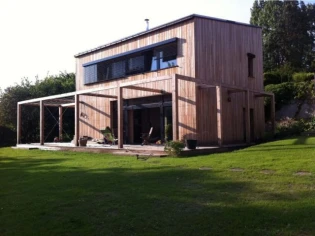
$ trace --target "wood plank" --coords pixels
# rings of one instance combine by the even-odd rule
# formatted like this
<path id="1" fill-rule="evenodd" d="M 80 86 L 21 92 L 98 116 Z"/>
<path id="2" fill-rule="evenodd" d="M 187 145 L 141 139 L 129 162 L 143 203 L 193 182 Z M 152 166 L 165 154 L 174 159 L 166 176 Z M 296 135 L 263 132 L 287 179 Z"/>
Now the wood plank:
<path id="1" fill-rule="evenodd" d="M 129 86 L 125 86 L 124 88 L 136 90 L 151 92 L 156 93 L 163 94 L 168 93 L 165 90 L 157 89 L 142 87 L 131 85 Z"/>
<path id="2" fill-rule="evenodd" d="M 217 133 L 218 145 L 221 146 L 223 145 L 223 127 L 222 120 L 223 116 L 222 111 L 222 88 L 219 86 L 217 86 L 216 89 L 216 94 L 217 112 Z"/>
<path id="3" fill-rule="evenodd" d="M 235 90 L 228 90 L 228 94 L 238 93 L 242 92 L 246 92 L 246 90 L 240 90 L 242 89 L 238 90 L 234 89 Z"/>
<path id="4" fill-rule="evenodd" d="M 178 121 L 178 80 L 176 75 L 175 74 L 172 78 L 172 116 L 173 122 L 172 126 L 173 130 L 173 140 L 179 140 L 178 127 L 179 122 Z"/>
<path id="5" fill-rule="evenodd" d="M 101 94 L 89 93 L 85 93 L 87 94 L 83 94 L 87 96 L 97 97 L 110 98 L 117 99 L 117 96 L 109 95 Z"/>
<path id="6" fill-rule="evenodd" d="M 80 115 L 79 116 L 80 112 L 80 99 L 79 94 L 75 94 L 75 127 L 74 129 L 75 133 L 74 138 L 74 142 L 75 146 L 79 146 L 78 143 L 78 142 L 80 135 L 80 123 L 79 119 Z"/>
<path id="7" fill-rule="evenodd" d="M 170 76 L 162 76 L 158 77 L 152 78 L 147 79 L 131 81 L 122 83 L 120 83 L 120 87 L 125 87 L 130 86 L 143 84 L 155 82 L 160 81 L 166 80 L 170 80 L 173 78 Z"/>
<path id="8" fill-rule="evenodd" d="M 44 145 L 44 125 L 45 127 L 44 120 L 44 104 L 43 100 L 40 100 L 40 145 Z"/>
<path id="9" fill-rule="evenodd" d="M 118 120 L 118 148 L 123 148 L 123 117 L 123 87 L 118 87 L 117 90 L 118 97 L 117 102 L 117 108 L 118 116 L 117 114 Z"/>
<path id="10" fill-rule="evenodd" d="M 218 85 L 208 84 L 197 84 L 197 87 L 202 89 L 213 88 L 214 88 Z"/>
<path id="11" fill-rule="evenodd" d="M 246 138 L 246 143 L 248 143 L 249 144 L 251 139 L 250 134 L 250 105 L 249 92 L 250 94 L 249 90 L 246 91 L 245 102 L 245 111 L 246 115 L 245 120 L 246 124 L 245 122 Z"/>
<path id="12" fill-rule="evenodd" d="M 103 87 L 90 89 L 82 90 L 74 92 L 67 93 L 56 95 L 49 96 L 38 98 L 26 100 L 18 102 L 18 104 L 25 104 L 30 103 L 43 101 L 56 99 L 73 96 L 78 95 L 83 95 L 87 93 L 91 93 L 96 92 L 113 89 L 117 88 L 117 85 L 112 85 L 114 86 L 105 86 Z"/>
<path id="13" fill-rule="evenodd" d="M 63 107 L 61 106 L 60 105 L 58 110 L 59 112 L 59 128 L 58 126 L 59 130 L 59 140 L 62 141 L 63 139 L 62 133 L 63 131 Z"/>
<path id="14" fill-rule="evenodd" d="M 59 106 L 61 107 L 75 107 L 75 103 L 66 103 L 68 104 L 63 104 Z"/>

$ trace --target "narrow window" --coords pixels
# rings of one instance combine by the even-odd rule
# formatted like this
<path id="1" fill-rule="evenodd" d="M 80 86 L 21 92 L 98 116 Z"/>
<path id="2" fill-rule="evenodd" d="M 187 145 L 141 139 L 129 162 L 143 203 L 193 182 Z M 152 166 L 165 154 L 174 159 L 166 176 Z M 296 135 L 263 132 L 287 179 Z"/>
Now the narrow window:
<path id="1" fill-rule="evenodd" d="M 248 61 L 248 77 L 253 78 L 254 78 L 254 61 L 255 55 L 251 53 L 247 53 Z"/>
<path id="2" fill-rule="evenodd" d="M 177 66 L 177 38 L 173 38 L 162 42 L 150 45 L 127 52 L 122 54 L 114 55 L 110 57 L 87 63 L 83 66 L 85 69 L 85 79 L 84 83 L 89 84 L 97 82 L 115 79 L 137 74 L 149 72 L 172 67 Z"/>

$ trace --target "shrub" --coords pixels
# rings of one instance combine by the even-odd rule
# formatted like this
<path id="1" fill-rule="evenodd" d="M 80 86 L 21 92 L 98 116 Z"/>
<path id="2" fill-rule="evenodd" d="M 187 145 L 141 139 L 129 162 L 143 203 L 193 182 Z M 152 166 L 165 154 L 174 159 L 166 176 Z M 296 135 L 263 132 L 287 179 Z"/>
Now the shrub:
<path id="1" fill-rule="evenodd" d="M 280 73 L 272 71 L 270 72 L 265 72 L 264 75 L 264 84 L 265 86 L 271 84 L 277 84 L 282 83 L 281 77 Z"/>
<path id="2" fill-rule="evenodd" d="M 283 105 L 287 104 L 294 99 L 295 95 L 295 87 L 293 83 L 287 82 L 286 83 L 276 84 L 272 84 L 268 85 L 265 87 L 265 91 L 271 92 L 275 94 L 276 109 L 279 110 Z"/>
<path id="3" fill-rule="evenodd" d="M 286 117 L 288 118 L 283 119 L 278 122 L 277 121 L 276 128 L 275 137 L 277 138 L 281 138 L 290 136 L 294 136 L 299 135 L 306 130 L 307 126 L 306 122 L 302 119 L 298 120 L 296 120 Z"/>
<path id="4" fill-rule="evenodd" d="M 164 150 L 170 155 L 173 156 L 180 156 L 182 150 L 184 149 L 185 145 L 182 141 L 177 141 L 176 140 L 172 141 L 166 142 Z"/>
<path id="5" fill-rule="evenodd" d="M 0 126 L 0 147 L 3 146 L 11 146 L 16 144 L 16 132 L 9 128 L 8 127 Z"/>
<path id="6" fill-rule="evenodd" d="M 269 71 L 264 73 L 264 86 L 271 84 L 278 84 L 286 82 L 291 82 L 292 80 L 292 78 L 293 70 L 289 68 L 283 67 L 273 71 Z"/>
<path id="7" fill-rule="evenodd" d="M 300 73 L 294 73 L 292 77 L 294 82 L 303 82 L 310 81 L 314 79 L 314 73 L 298 72 Z"/>
<path id="8" fill-rule="evenodd" d="M 308 131 L 315 130 L 315 116 L 311 117 L 308 121 L 305 121 L 305 131 Z"/>

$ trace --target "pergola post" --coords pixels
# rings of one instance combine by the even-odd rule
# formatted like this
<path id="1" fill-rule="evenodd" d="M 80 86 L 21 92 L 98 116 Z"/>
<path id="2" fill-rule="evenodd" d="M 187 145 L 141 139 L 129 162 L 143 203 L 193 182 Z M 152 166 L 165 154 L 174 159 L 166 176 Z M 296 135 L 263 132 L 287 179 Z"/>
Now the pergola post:
<path id="1" fill-rule="evenodd" d="M 249 90 L 246 90 L 245 97 L 245 123 L 246 139 L 246 143 L 249 144 L 251 139 L 250 134 L 250 111 L 249 94 Z"/>
<path id="2" fill-rule="evenodd" d="M 123 87 L 118 86 L 117 89 L 118 90 L 117 93 L 118 97 L 117 99 L 118 117 L 118 148 L 123 148 Z"/>
<path id="3" fill-rule="evenodd" d="M 222 146 L 223 142 L 223 133 L 222 116 L 222 87 L 220 86 L 216 86 L 216 92 L 217 110 L 217 131 L 218 145 L 221 146 Z"/>
<path id="4" fill-rule="evenodd" d="M 40 145 L 44 145 L 44 104 L 43 100 L 40 100 Z"/>
<path id="5" fill-rule="evenodd" d="M 19 104 L 17 104 L 17 144 L 20 144 L 21 142 L 21 105 Z"/>
<path id="6" fill-rule="evenodd" d="M 80 115 L 79 110 L 80 110 L 79 107 L 80 106 L 79 101 L 79 94 L 75 94 L 75 129 L 74 142 L 75 146 L 78 146 L 78 142 L 80 134 L 79 133 L 79 113 Z"/>
<path id="7" fill-rule="evenodd" d="M 62 141 L 62 137 L 63 123 L 63 107 L 61 106 L 59 106 L 59 141 Z"/>
<path id="8" fill-rule="evenodd" d="M 179 140 L 178 119 L 178 79 L 175 73 L 172 78 L 172 120 L 173 136 L 173 140 Z"/>

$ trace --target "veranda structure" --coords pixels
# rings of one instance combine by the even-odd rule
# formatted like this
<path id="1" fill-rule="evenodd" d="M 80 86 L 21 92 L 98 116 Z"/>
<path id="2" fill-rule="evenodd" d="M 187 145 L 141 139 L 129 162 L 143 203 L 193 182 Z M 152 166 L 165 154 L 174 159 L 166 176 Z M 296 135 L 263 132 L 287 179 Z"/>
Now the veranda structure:
<path id="1" fill-rule="evenodd" d="M 108 126 L 112 127 L 118 137 L 118 146 L 122 148 L 124 142 L 131 143 L 136 143 L 140 132 L 148 132 L 150 126 L 154 127 L 158 139 L 163 140 L 165 125 L 172 125 L 173 140 L 188 138 L 198 139 L 198 143 L 203 145 L 243 143 L 249 143 L 263 137 L 265 129 L 264 102 L 262 98 L 266 96 L 271 97 L 271 122 L 274 130 L 274 95 L 263 90 L 262 49 L 262 39 L 261 28 L 255 26 L 208 17 L 196 15 L 192 15 L 166 24 L 76 55 L 76 92 L 25 101 L 18 103 L 19 112 L 21 105 L 36 104 L 41 107 L 41 117 L 40 121 L 41 139 L 40 143 L 44 144 L 43 123 L 43 106 L 60 106 L 60 112 L 63 106 L 75 106 L 75 141 L 82 135 L 97 138 L 101 138 L 100 128 Z M 20 142 L 20 122 L 21 118 L 18 111 L 18 142 Z M 71 96 L 72 100 L 59 101 Z"/>
<path id="2" fill-rule="evenodd" d="M 173 139 L 177 140 L 179 139 L 178 130 L 179 123 L 178 112 L 178 102 L 186 97 L 180 97 L 178 90 L 178 83 L 189 83 L 193 91 L 200 89 L 214 88 L 216 92 L 217 102 L 217 111 L 216 116 L 218 124 L 217 133 L 219 147 L 223 141 L 222 122 L 222 88 L 228 89 L 227 91 L 228 95 L 235 93 L 245 93 L 246 97 L 247 111 L 249 108 L 249 90 L 242 89 L 217 85 L 209 85 L 202 82 L 206 81 L 199 81 L 196 83 L 195 79 L 175 75 L 172 77 L 164 77 L 119 84 L 117 86 L 86 90 L 45 97 L 18 102 L 17 125 L 17 143 L 20 144 L 21 130 L 21 105 L 38 105 L 40 108 L 40 144 L 44 146 L 44 106 L 59 107 L 59 137 L 62 138 L 62 116 L 64 107 L 74 107 L 75 111 L 75 140 L 78 140 L 80 136 L 80 96 L 87 96 L 107 98 L 118 101 L 118 144 L 119 148 L 123 148 L 123 112 L 122 108 L 123 94 L 124 89 L 128 89 L 146 91 L 159 94 L 166 94 L 168 93 L 172 95 L 173 119 Z M 159 90 L 146 87 L 145 85 L 149 84 L 153 81 L 163 84 L 166 81 L 171 82 L 172 86 L 171 91 Z M 274 100 L 273 94 L 264 92 L 252 91 L 250 92 L 255 93 L 255 98 L 270 96 Z M 250 143 L 250 128 L 247 121 L 246 127 L 246 134 L 247 138 L 246 143 Z M 106 91 L 116 89 L 118 96 L 106 94 Z M 274 114 L 274 105 L 271 108 L 271 113 Z M 75 146 L 78 146 L 78 142 L 75 142 Z"/>

